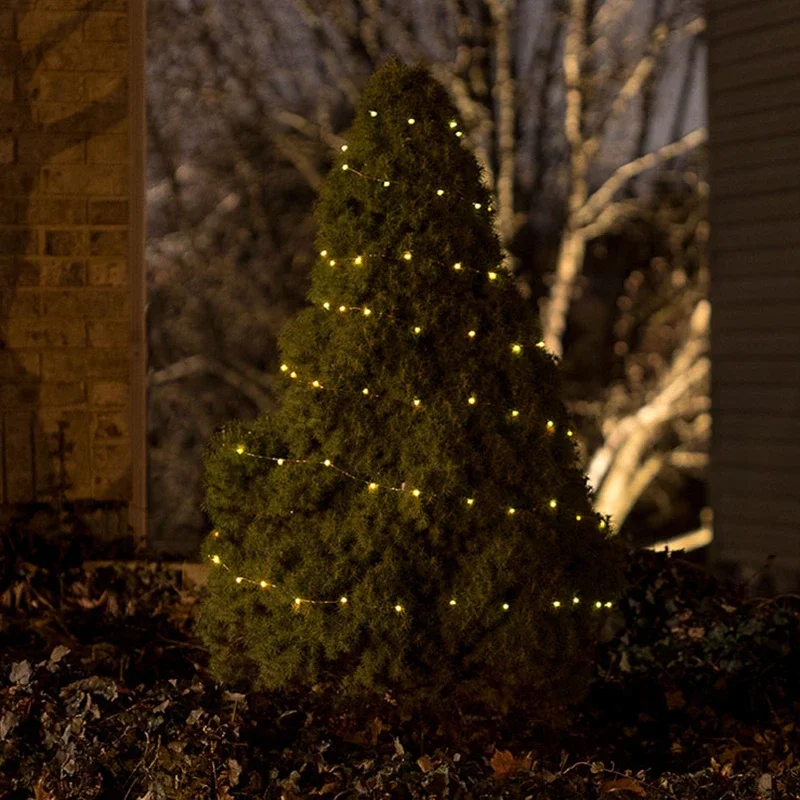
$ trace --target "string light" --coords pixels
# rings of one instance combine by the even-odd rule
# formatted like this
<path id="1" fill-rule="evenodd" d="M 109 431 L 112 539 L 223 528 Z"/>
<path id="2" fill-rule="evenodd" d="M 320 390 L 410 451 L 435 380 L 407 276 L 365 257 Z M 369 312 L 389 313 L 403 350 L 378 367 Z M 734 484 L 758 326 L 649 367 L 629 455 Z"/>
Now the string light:
<path id="1" fill-rule="evenodd" d="M 555 601 L 553 601 L 553 605 L 555 608 L 559 608 L 561 606 L 561 602 L 557 600 Z"/>
<path id="2" fill-rule="evenodd" d="M 508 510 L 508 515 L 513 515 L 516 513 L 516 509 L 512 507 L 509 507 Z"/>
<path id="3" fill-rule="evenodd" d="M 371 491 L 376 491 L 379 487 L 378 483 L 373 482 L 369 483 L 368 488 Z"/>
<path id="4" fill-rule="evenodd" d="M 493 281 L 497 279 L 497 273 L 492 271 L 490 271 L 489 273 L 488 271 L 488 276 L 489 280 Z"/>
<path id="5" fill-rule="evenodd" d="M 546 424 L 547 429 L 551 432 L 554 428 L 554 423 L 552 420 L 548 420 Z"/>
<path id="6" fill-rule="evenodd" d="M 323 309 L 330 310 L 330 302 L 326 301 L 322 303 Z"/>
<path id="7" fill-rule="evenodd" d="M 416 120 L 413 118 L 409 118 L 408 120 L 408 124 L 410 125 L 414 125 Z"/>
<path id="8" fill-rule="evenodd" d="M 325 257 L 329 254 L 328 253 L 327 249 L 322 249 L 324 250 L 320 251 L 320 255 L 321 257 Z"/>
<path id="9" fill-rule="evenodd" d="M 463 137 L 463 132 L 457 130 L 455 135 L 460 138 Z"/>
<path id="10" fill-rule="evenodd" d="M 378 112 L 374 110 L 370 110 L 369 113 L 372 118 L 377 117 L 378 113 Z"/>
<path id="11" fill-rule="evenodd" d="M 453 265 L 453 269 L 456 271 L 461 271 L 463 268 L 461 262 L 457 262 Z"/>
<path id="12" fill-rule="evenodd" d="M 359 265 L 363 264 L 363 259 L 361 255 L 357 256 L 356 256 L 354 260 L 354 264 Z"/>
<path id="13" fill-rule="evenodd" d="M 341 605 L 347 604 L 348 600 L 349 599 L 345 596 L 342 596 L 339 601 Z"/>
<path id="14" fill-rule="evenodd" d="M 580 521 L 582 520 L 582 516 L 580 515 L 576 515 L 576 521 Z"/>
<path id="15" fill-rule="evenodd" d="M 444 190 L 442 189 L 438 189 L 436 193 L 437 193 L 437 195 L 441 197 L 444 193 Z"/>
<path id="16" fill-rule="evenodd" d="M 457 604 L 455 599 L 451 599 L 449 602 L 450 607 L 451 606 L 455 606 Z"/>
<path id="17" fill-rule="evenodd" d="M 343 164 L 341 168 L 343 171 L 347 171 L 349 169 L 349 165 L 347 164 Z"/>
<path id="18" fill-rule="evenodd" d="M 323 463 L 325 467 L 330 467 L 332 463 L 330 460 L 331 459 L 325 459 Z"/>
<path id="19" fill-rule="evenodd" d="M 476 404 L 477 401 L 475 396 L 471 396 L 468 398 L 468 402 L 471 406 L 472 405 Z"/>
<path id="20" fill-rule="evenodd" d="M 413 331 L 415 335 L 419 335 L 421 333 L 422 329 L 420 326 L 415 326 L 413 330 Z"/>
<path id="21" fill-rule="evenodd" d="M 555 509 L 557 506 L 557 502 L 555 499 L 551 499 L 549 503 L 549 505 L 551 509 Z"/>
<path id="22" fill-rule="evenodd" d="M 363 310 L 363 314 L 364 316 L 368 316 L 371 315 L 372 311 L 368 308 L 366 306 Z"/>
<path id="23" fill-rule="evenodd" d="M 348 145 L 346 144 L 342 144 L 340 148 L 340 149 L 342 152 L 346 152 L 348 149 Z"/>
<path id="24" fill-rule="evenodd" d="M 237 584 L 241 584 L 243 580 L 244 579 L 240 576 L 235 577 L 235 581 Z"/>
<path id="25" fill-rule="evenodd" d="M 362 391 L 362 394 L 367 395 L 369 395 L 369 389 L 365 387 Z"/>
<path id="26" fill-rule="evenodd" d="M 502 608 L 504 611 L 508 611 L 509 609 L 509 605 L 508 603 L 504 603 L 502 604 Z"/>
<path id="27" fill-rule="evenodd" d="M 394 606 L 394 610 L 398 613 L 402 613 L 404 611 L 404 607 L 400 604 L 398 604 Z"/>
<path id="28" fill-rule="evenodd" d="M 236 452 L 240 455 L 244 453 L 245 451 L 245 446 L 241 444 L 238 444 L 236 448 Z"/>
<path id="29" fill-rule="evenodd" d="M 412 254 L 410 251 L 406 251 L 403 253 L 403 257 L 406 261 L 410 261 L 412 258 Z"/>
<path id="30" fill-rule="evenodd" d="M 330 259 L 329 264 L 331 266 L 335 266 L 336 264 L 336 263 L 335 259 Z"/>
<path id="31" fill-rule="evenodd" d="M 602 604 L 603 605 L 601 601 L 596 601 L 595 606 L 597 609 L 602 608 Z"/>
<path id="32" fill-rule="evenodd" d="M 382 186 L 383 184 L 383 187 L 387 188 L 391 185 L 390 181 L 386 180 L 384 180 Z"/>
<path id="33" fill-rule="evenodd" d="M 221 562 L 219 555 L 213 555 L 212 558 L 212 562 L 218 566 Z"/>
<path id="34" fill-rule="evenodd" d="M 522 351 L 522 346 L 519 344 L 513 344 L 511 347 L 512 352 L 515 354 L 520 354 Z"/>
<path id="35" fill-rule="evenodd" d="M 421 404 L 421 400 L 418 398 L 414 398 L 413 400 L 413 404 L 415 407 L 419 407 Z"/>
<path id="36" fill-rule="evenodd" d="M 281 466 L 284 465 L 285 461 L 283 458 L 278 458 L 276 462 L 279 465 L 277 466 Z"/>
<path id="37" fill-rule="evenodd" d="M 511 411 L 511 416 L 515 418 L 519 416 L 519 411 L 515 409 Z"/>
<path id="38" fill-rule="evenodd" d="M 480 203 L 475 203 L 473 204 L 476 210 L 478 210 L 482 207 Z"/>
<path id="39" fill-rule="evenodd" d="M 573 604 L 578 604 L 580 601 L 578 597 L 576 596 L 574 597 L 573 598 Z"/>
<path id="40" fill-rule="evenodd" d="M 457 123 L 455 120 L 451 120 L 449 124 L 449 126 L 452 130 L 453 129 L 457 127 Z"/>
<path id="41" fill-rule="evenodd" d="M 298 377 L 298 374 L 294 371 L 293 370 L 290 374 L 290 378 L 295 379 L 299 378 Z"/>
<path id="42" fill-rule="evenodd" d="M 283 372 L 287 372 L 289 368 L 288 365 L 284 364 L 283 363 L 280 367 L 280 370 Z"/>
<path id="43" fill-rule="evenodd" d="M 420 497 L 421 493 L 422 492 L 418 489 L 415 489 L 411 491 L 412 495 L 416 497 Z"/>
<path id="44" fill-rule="evenodd" d="M 472 506 L 474 505 L 474 498 L 469 498 L 467 499 L 466 500 L 466 504 L 471 507 Z"/>
<path id="45" fill-rule="evenodd" d="M 474 338 L 476 335 L 476 331 L 474 330 L 470 330 L 467 335 L 470 338 Z"/>

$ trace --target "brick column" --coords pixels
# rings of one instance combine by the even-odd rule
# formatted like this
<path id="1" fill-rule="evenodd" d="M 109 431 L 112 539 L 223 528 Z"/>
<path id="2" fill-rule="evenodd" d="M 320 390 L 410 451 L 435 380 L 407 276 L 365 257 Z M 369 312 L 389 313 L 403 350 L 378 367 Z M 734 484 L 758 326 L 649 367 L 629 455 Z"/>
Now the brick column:
<path id="1" fill-rule="evenodd" d="M 0 0 L 0 503 L 7 505 L 53 502 L 65 477 L 65 498 L 126 511 L 132 492 L 130 370 L 132 343 L 132 299 L 128 241 L 130 209 L 129 29 L 127 0 Z M 59 428 L 63 433 L 59 457 Z"/>

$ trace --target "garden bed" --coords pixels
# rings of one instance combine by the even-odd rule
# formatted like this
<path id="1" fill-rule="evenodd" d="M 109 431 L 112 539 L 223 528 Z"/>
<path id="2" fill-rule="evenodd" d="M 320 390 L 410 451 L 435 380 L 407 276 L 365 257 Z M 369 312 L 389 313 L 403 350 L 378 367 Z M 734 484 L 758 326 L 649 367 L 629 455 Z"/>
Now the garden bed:
<path id="1" fill-rule="evenodd" d="M 0 589 L 0 798 L 154 799 L 159 798 L 527 798 L 545 800 L 610 797 L 697 800 L 800 799 L 797 720 L 800 709 L 800 615 L 796 597 L 750 598 L 743 587 L 718 582 L 692 563 L 645 551 L 630 559 L 631 588 L 622 599 L 600 647 L 591 695 L 555 730 L 529 725 L 525 719 L 464 717 L 434 727 L 397 715 L 392 697 L 349 716 L 332 712 L 324 686 L 311 693 L 277 695 L 239 692 L 216 685 L 207 672 L 205 650 L 192 634 L 193 614 L 201 589 L 189 583 L 181 570 L 155 565 L 46 564 L 44 547 L 31 557 L 7 547 L 3 555 Z"/>

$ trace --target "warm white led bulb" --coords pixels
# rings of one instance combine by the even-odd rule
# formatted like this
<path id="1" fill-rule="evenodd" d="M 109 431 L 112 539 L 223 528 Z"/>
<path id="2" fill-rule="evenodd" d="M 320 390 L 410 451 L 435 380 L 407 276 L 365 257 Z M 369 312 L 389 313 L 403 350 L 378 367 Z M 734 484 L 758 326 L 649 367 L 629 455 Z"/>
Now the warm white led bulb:
<path id="1" fill-rule="evenodd" d="M 509 604 L 507 603 L 503 603 L 502 605 L 502 609 L 505 611 L 509 610 Z"/>
<path id="2" fill-rule="evenodd" d="M 578 597 L 576 596 L 574 597 L 573 598 L 573 604 L 578 604 L 580 601 Z"/>
<path id="3" fill-rule="evenodd" d="M 322 249 L 324 250 L 320 251 L 320 256 L 325 257 L 327 256 L 328 252 L 326 249 Z"/>
<path id="4" fill-rule="evenodd" d="M 219 565 L 221 562 L 219 555 L 214 555 L 210 558 L 214 564 Z"/>
<path id="5" fill-rule="evenodd" d="M 342 305 L 341 305 L 338 310 L 342 313 L 343 313 L 347 310 L 346 306 Z"/>
<path id="6" fill-rule="evenodd" d="M 329 264 L 331 266 L 335 266 L 336 264 L 336 263 L 335 259 L 330 259 Z"/>
<path id="7" fill-rule="evenodd" d="M 549 503 L 550 508 L 555 509 L 557 506 L 557 502 L 555 499 L 551 499 Z"/>
<path id="8" fill-rule="evenodd" d="M 295 379 L 299 378 L 298 377 L 298 374 L 294 371 L 293 370 L 290 374 L 290 378 Z"/>
<path id="9" fill-rule="evenodd" d="M 512 410 L 511 415 L 511 416 L 516 418 L 517 417 L 519 416 L 519 411 L 515 409 L 516 410 Z"/>
<path id="10" fill-rule="evenodd" d="M 457 262 L 453 265 L 453 269 L 456 271 L 460 271 L 463 267 L 461 262 Z"/>
<path id="11" fill-rule="evenodd" d="M 489 271 L 491 272 L 488 272 L 488 276 L 489 280 L 494 281 L 497 277 L 497 273 L 493 272 Z"/>
<path id="12" fill-rule="evenodd" d="M 470 506 L 474 505 L 474 498 L 468 498 L 466 501 L 467 505 Z"/>
<path id="13" fill-rule="evenodd" d="M 405 251 L 403 254 L 403 258 L 409 262 L 412 258 L 412 253 L 409 251 Z"/>
<path id="14" fill-rule="evenodd" d="M 543 348 L 545 347 L 545 343 L 543 340 L 538 342 L 536 346 L 539 348 Z"/>
<path id="15" fill-rule="evenodd" d="M 296 599 L 295 597 L 294 603 L 296 606 L 300 606 L 302 602 L 303 602 L 301 598 L 297 597 Z"/>
<path id="16" fill-rule="evenodd" d="M 438 189 L 437 191 L 437 195 L 440 196 L 441 196 L 444 194 L 444 190 L 442 189 Z"/>
<path id="17" fill-rule="evenodd" d="M 366 395 L 365 396 L 369 394 L 369 389 L 365 387 L 362 391 L 362 394 Z"/>
<path id="18" fill-rule="evenodd" d="M 315 388 L 319 388 L 321 384 L 320 383 L 318 380 L 314 380 L 313 382 L 312 380 L 312 386 Z"/>
<path id="19" fill-rule="evenodd" d="M 468 335 L 469 338 L 474 338 L 476 334 L 476 331 L 474 330 L 470 330 L 467 335 Z"/>
<path id="20" fill-rule="evenodd" d="M 358 255 L 360 256 L 355 257 L 354 262 L 356 265 L 360 265 L 363 263 L 363 259 L 362 256 Z"/>
<path id="21" fill-rule="evenodd" d="M 413 401 L 413 405 L 418 408 L 421 404 L 421 400 L 419 398 L 415 398 Z"/>
<path id="22" fill-rule="evenodd" d="M 383 183 L 383 187 L 389 187 L 390 185 L 390 181 L 386 180 Z"/>
<path id="23" fill-rule="evenodd" d="M 456 133 L 455 135 L 460 138 L 461 136 L 462 138 L 463 134 L 461 131 L 456 131 Z"/>
<path id="24" fill-rule="evenodd" d="M 378 484 L 374 482 L 370 483 L 369 482 L 368 488 L 370 491 L 374 491 L 378 489 Z"/>
<path id="25" fill-rule="evenodd" d="M 411 125 L 415 124 L 416 120 L 413 118 L 409 118 L 408 120 L 408 124 Z"/>
<path id="26" fill-rule="evenodd" d="M 612 607 L 612 603 L 609 601 L 604 604 L 606 608 L 610 608 Z"/>
<path id="27" fill-rule="evenodd" d="M 372 313 L 371 309 L 367 308 L 364 308 L 363 311 L 364 316 L 368 316 Z"/>
<path id="28" fill-rule="evenodd" d="M 412 490 L 412 495 L 416 497 L 418 497 L 421 495 L 421 491 L 419 489 L 416 489 Z"/>
<path id="29" fill-rule="evenodd" d="M 605 521 L 601 521 L 599 524 L 599 528 L 602 530 L 603 529 L 605 529 L 606 525 Z"/>
<path id="30" fill-rule="evenodd" d="M 345 596 L 342 596 L 339 602 L 344 605 L 345 604 L 347 604 L 348 600 L 349 599 Z"/>
<path id="31" fill-rule="evenodd" d="M 560 607 L 561 605 L 560 601 L 556 600 L 557 601 L 553 601 L 553 606 L 556 608 Z"/>
<path id="32" fill-rule="evenodd" d="M 576 521 L 580 521 L 582 520 L 582 516 L 580 515 L 576 515 Z"/>
<path id="33" fill-rule="evenodd" d="M 513 515 L 516 513 L 516 509 L 512 507 L 509 507 L 508 509 L 508 513 L 509 515 Z"/>
<path id="34" fill-rule="evenodd" d="M 413 330 L 414 334 L 418 335 L 419 334 L 421 333 L 422 329 L 420 326 L 416 326 Z"/>
<path id="35" fill-rule="evenodd" d="M 573 435 L 573 431 L 572 430 L 568 430 L 567 432 L 567 436 L 570 437 L 574 436 Z"/>
<path id="36" fill-rule="evenodd" d="M 474 203 L 474 206 L 476 210 L 478 210 L 482 207 L 480 203 Z"/>
<path id="37" fill-rule="evenodd" d="M 325 459 L 323 463 L 326 467 L 330 467 L 332 462 L 331 463 L 330 459 Z"/>
<path id="38" fill-rule="evenodd" d="M 476 402 L 476 397 L 472 396 L 468 398 L 468 402 L 470 405 L 474 405 L 477 401 Z"/>
<path id="39" fill-rule="evenodd" d="M 288 365 L 284 364 L 282 364 L 280 368 L 281 371 L 284 372 L 288 371 Z"/>
<path id="40" fill-rule="evenodd" d="M 346 152 L 348 148 L 348 145 L 346 144 L 342 144 L 340 148 L 342 152 Z"/>
<path id="41" fill-rule="evenodd" d="M 342 166 L 342 170 L 345 171 L 346 171 L 349 169 L 349 165 L 347 164 L 343 164 Z"/>
<path id="42" fill-rule="evenodd" d="M 241 584 L 243 580 L 244 579 L 240 576 L 235 577 L 235 581 L 237 584 Z"/>
<path id="43" fill-rule="evenodd" d="M 323 303 L 323 308 L 325 308 L 327 310 L 331 309 L 330 308 L 330 302 L 327 302 L 327 301 Z"/>
<path id="44" fill-rule="evenodd" d="M 595 606 L 597 609 L 602 608 L 602 602 L 600 601 L 596 601 Z"/>
<path id="45" fill-rule="evenodd" d="M 549 430 L 552 430 L 554 426 L 554 422 L 552 420 L 548 420 L 546 426 Z"/>
<path id="46" fill-rule="evenodd" d="M 449 126 L 452 130 L 453 129 L 457 127 L 457 123 L 455 120 L 451 120 L 449 124 Z"/>
<path id="47" fill-rule="evenodd" d="M 404 609 L 402 605 L 398 604 L 396 606 L 395 604 L 394 610 L 398 613 L 402 613 Z"/>
<path id="48" fill-rule="evenodd" d="M 285 462 L 283 458 L 278 458 L 276 461 L 279 466 L 282 466 Z"/>
<path id="49" fill-rule="evenodd" d="M 236 452 L 240 455 L 244 453 L 245 449 L 244 445 L 240 444 L 236 446 Z"/>
<path id="50" fill-rule="evenodd" d="M 519 344 L 513 344 L 511 348 L 513 353 L 517 354 L 521 353 L 523 347 Z"/>
<path id="51" fill-rule="evenodd" d="M 259 582 L 259 586 L 263 589 L 267 588 L 269 584 L 266 581 L 262 580 Z"/>
<path id="52" fill-rule="evenodd" d="M 450 607 L 451 606 L 455 606 L 457 604 L 455 599 L 451 599 L 449 602 Z"/>
<path id="53" fill-rule="evenodd" d="M 214 538 L 219 538 L 220 534 L 221 533 L 217 530 L 213 530 L 212 534 Z"/>
<path id="54" fill-rule="evenodd" d="M 375 117 L 378 115 L 378 112 L 374 110 L 370 110 L 369 112 L 370 116 L 374 118 Z"/>

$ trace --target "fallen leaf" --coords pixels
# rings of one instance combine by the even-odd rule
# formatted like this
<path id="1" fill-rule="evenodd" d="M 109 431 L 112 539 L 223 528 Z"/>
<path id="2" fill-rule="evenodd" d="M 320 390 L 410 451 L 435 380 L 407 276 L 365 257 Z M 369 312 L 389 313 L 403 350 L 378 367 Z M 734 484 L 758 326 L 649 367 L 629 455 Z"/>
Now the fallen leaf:
<path id="1" fill-rule="evenodd" d="M 630 778 L 624 777 L 604 782 L 601 788 L 601 793 L 609 793 L 621 791 L 627 791 L 632 792 L 642 797 L 646 797 L 648 792 L 636 781 Z"/>
<path id="2" fill-rule="evenodd" d="M 520 759 L 516 759 L 510 751 L 495 750 L 490 763 L 496 779 L 503 779 L 516 772 L 524 770 L 530 770 L 532 763 L 532 759 L 530 755 Z"/>
<path id="3" fill-rule="evenodd" d="M 32 672 L 29 662 L 25 660 L 19 662 L 13 663 L 10 673 L 9 678 L 11 682 L 16 684 L 27 685 L 29 682 Z"/>
<path id="4" fill-rule="evenodd" d="M 432 761 L 427 755 L 423 755 L 417 759 L 417 763 L 421 770 L 425 773 L 430 771 L 435 767 Z"/>

